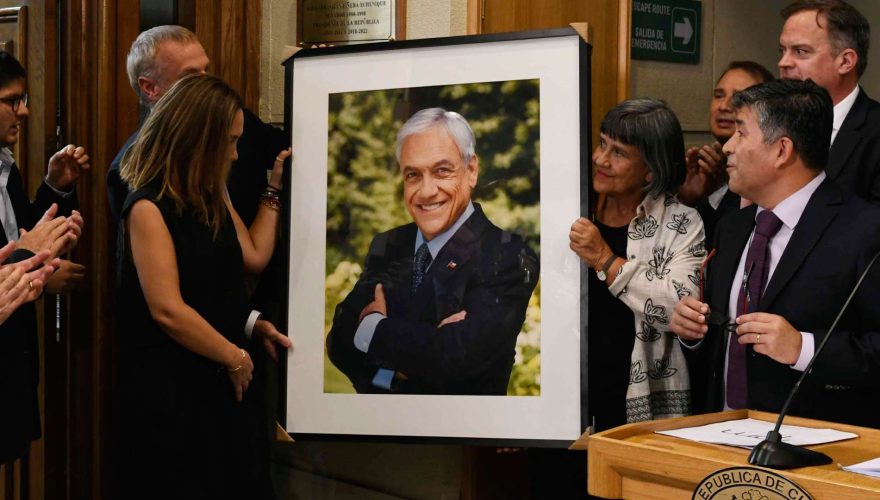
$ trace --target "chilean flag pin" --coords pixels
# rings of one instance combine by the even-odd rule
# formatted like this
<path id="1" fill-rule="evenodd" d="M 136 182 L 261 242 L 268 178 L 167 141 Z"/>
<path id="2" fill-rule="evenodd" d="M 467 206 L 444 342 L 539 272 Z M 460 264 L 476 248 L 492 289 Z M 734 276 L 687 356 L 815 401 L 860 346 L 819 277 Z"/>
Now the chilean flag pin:
<path id="1" fill-rule="evenodd" d="M 453 261 L 449 261 L 447 265 L 446 264 L 447 269 L 452 270 L 454 270 L 457 266 L 457 264 Z"/>

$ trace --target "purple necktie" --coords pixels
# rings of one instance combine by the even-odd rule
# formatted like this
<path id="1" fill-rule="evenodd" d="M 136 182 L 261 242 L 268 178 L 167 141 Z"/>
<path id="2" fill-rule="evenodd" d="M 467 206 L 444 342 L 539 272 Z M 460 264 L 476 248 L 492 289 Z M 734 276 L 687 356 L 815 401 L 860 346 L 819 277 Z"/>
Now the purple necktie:
<path id="1" fill-rule="evenodd" d="M 755 232 L 748 250 L 745 265 L 745 273 L 736 311 L 731 311 L 731 317 L 735 318 L 745 312 L 753 312 L 760 302 L 763 291 L 766 286 L 770 267 L 769 242 L 776 234 L 782 226 L 782 221 L 772 211 L 764 210 L 757 215 Z M 736 409 L 745 408 L 747 404 L 746 346 L 741 344 L 737 340 L 737 335 L 733 331 L 730 338 L 728 350 L 728 360 L 726 394 L 727 405 L 731 408 Z"/>

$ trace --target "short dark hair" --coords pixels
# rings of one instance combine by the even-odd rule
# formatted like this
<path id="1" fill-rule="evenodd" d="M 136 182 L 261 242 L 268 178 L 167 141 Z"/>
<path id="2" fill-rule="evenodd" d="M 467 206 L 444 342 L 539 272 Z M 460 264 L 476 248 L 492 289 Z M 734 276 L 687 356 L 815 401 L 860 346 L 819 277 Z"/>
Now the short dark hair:
<path id="1" fill-rule="evenodd" d="M 815 170 L 823 170 L 827 163 L 833 119 L 833 105 L 829 92 L 808 79 L 804 81 L 792 80 L 777 80 L 752 86 L 734 95 L 732 99 L 732 106 L 737 110 L 746 107 L 751 108 L 757 116 L 759 126 L 764 136 L 764 142 L 769 144 L 784 136 L 789 138 L 793 142 L 795 150 L 806 165 Z"/>
<path id="2" fill-rule="evenodd" d="M 753 61 L 732 61 L 718 78 L 718 81 L 729 72 L 735 70 L 740 70 L 745 72 L 760 83 L 771 81 L 775 79 L 772 73 L 762 65 Z"/>
<path id="3" fill-rule="evenodd" d="M 655 196 L 664 193 L 675 192 L 684 180 L 686 173 L 684 162 L 685 152 L 683 134 L 679 121 L 673 111 L 662 101 L 649 98 L 636 98 L 621 102 L 606 114 L 600 126 L 600 132 L 610 138 L 637 148 L 653 176 L 653 180 L 645 188 L 648 193 Z"/>
<path id="4" fill-rule="evenodd" d="M 0 51 L 0 88 L 4 88 L 9 85 L 14 81 L 26 79 L 26 73 L 24 68 L 16 58 L 7 52 L 3 51 Z"/>
<path id="5" fill-rule="evenodd" d="M 781 12 L 782 17 L 786 20 L 794 14 L 805 11 L 816 11 L 817 15 L 816 21 L 819 26 L 818 15 L 824 15 L 827 22 L 827 30 L 832 48 L 838 53 L 847 48 L 854 49 L 858 56 L 856 72 L 860 78 L 863 74 L 867 66 L 870 41 L 870 26 L 867 20 L 856 8 L 841 0 L 797 0 L 784 8 Z"/>

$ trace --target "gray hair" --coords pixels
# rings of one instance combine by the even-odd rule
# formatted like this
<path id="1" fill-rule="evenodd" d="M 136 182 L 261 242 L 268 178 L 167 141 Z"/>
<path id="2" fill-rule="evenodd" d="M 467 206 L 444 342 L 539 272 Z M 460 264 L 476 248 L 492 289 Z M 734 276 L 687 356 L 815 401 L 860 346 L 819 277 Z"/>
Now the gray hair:
<path id="1" fill-rule="evenodd" d="M 623 101 L 610 110 L 605 116 L 600 127 L 600 132 L 613 139 L 637 148 L 654 179 L 644 188 L 650 194 L 656 196 L 662 193 L 674 193 L 685 179 L 686 171 L 684 162 L 685 156 L 683 133 L 679 122 L 673 111 L 663 101 L 647 98 L 637 98 Z"/>
<path id="2" fill-rule="evenodd" d="M 199 43 L 198 39 L 195 34 L 186 28 L 175 25 L 165 25 L 152 28 L 143 32 L 134 40 L 127 56 L 126 67 L 129 83 L 143 104 L 148 105 L 148 101 L 142 94 L 137 79 L 142 76 L 153 78 L 155 74 L 155 58 L 161 44 L 168 41 L 174 41 L 182 44 Z"/>
<path id="3" fill-rule="evenodd" d="M 399 163 L 403 141 L 411 135 L 419 134 L 437 126 L 443 126 L 458 147 L 464 164 L 467 165 L 475 155 L 475 139 L 473 131 L 464 117 L 458 113 L 437 107 L 420 110 L 410 117 L 399 130 L 396 141 L 396 157 Z"/>

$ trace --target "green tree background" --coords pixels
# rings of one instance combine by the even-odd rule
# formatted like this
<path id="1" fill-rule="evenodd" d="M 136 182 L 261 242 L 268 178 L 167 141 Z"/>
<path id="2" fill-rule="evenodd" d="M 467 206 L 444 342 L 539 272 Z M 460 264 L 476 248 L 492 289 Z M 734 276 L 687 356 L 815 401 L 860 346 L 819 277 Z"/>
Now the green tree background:
<path id="1" fill-rule="evenodd" d="M 497 226 L 522 236 L 537 253 L 540 249 L 539 172 L 539 80 L 506 81 L 341 93 L 329 95 L 328 182 L 325 335 L 330 331 L 334 309 L 350 292 L 360 275 L 370 242 L 375 235 L 411 221 L 402 201 L 402 182 L 395 156 L 396 132 L 411 115 L 424 108 L 439 107 L 460 113 L 467 119 L 475 133 L 477 154 L 480 159 L 480 174 L 472 198 L 481 204 L 488 218 Z M 515 362 L 508 387 L 508 395 L 540 395 L 540 282 L 530 301 L 522 331 L 517 340 Z M 346 377 L 324 355 L 324 391 L 331 393 L 350 393 L 355 391 Z"/>

